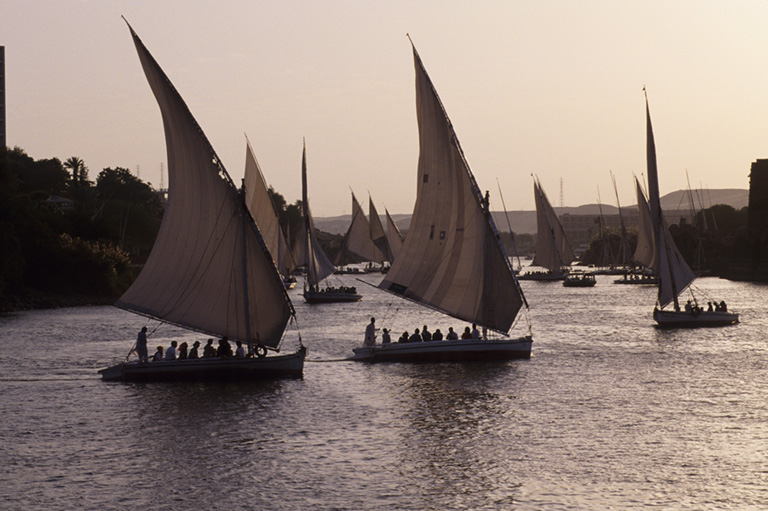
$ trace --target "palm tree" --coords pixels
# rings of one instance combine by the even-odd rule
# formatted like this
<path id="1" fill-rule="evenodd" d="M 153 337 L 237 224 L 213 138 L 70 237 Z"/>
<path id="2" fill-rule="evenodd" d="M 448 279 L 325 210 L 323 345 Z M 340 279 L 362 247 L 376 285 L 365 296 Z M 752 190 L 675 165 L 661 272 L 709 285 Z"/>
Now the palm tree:
<path id="1" fill-rule="evenodd" d="M 74 156 L 69 158 L 64 162 L 63 166 L 71 171 L 73 184 L 78 185 L 86 184 L 88 177 L 88 169 L 81 158 Z"/>

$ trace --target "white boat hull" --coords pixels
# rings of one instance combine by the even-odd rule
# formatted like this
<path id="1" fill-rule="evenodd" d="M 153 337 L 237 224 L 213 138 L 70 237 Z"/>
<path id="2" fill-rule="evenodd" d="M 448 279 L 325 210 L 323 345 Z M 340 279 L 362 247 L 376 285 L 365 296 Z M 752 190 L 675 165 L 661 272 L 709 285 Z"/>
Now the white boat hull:
<path id="1" fill-rule="evenodd" d="M 527 359 L 531 356 L 532 339 L 529 335 L 518 339 L 485 340 L 461 340 L 379 344 L 372 346 L 365 346 L 353 349 L 354 355 L 349 360 L 359 361 L 372 363 L 377 362 L 405 362 L 418 363 L 441 362 L 463 362 L 475 360 L 501 360 L 522 358 Z"/>
<path id="2" fill-rule="evenodd" d="M 653 315 L 655 320 L 660 328 L 690 328 L 727 326 L 735 324 L 739 322 L 739 316 L 737 313 L 717 311 L 700 311 L 697 313 L 693 312 L 655 309 Z"/>
<path id="3" fill-rule="evenodd" d="M 139 363 L 134 361 L 118 364 L 99 371 L 104 381 L 130 381 L 135 382 L 196 380 L 197 381 L 222 380 L 252 380 L 286 378 L 301 378 L 303 374 L 303 365 L 306 351 L 303 347 L 293 354 L 272 356 L 261 358 L 207 358 Z"/>

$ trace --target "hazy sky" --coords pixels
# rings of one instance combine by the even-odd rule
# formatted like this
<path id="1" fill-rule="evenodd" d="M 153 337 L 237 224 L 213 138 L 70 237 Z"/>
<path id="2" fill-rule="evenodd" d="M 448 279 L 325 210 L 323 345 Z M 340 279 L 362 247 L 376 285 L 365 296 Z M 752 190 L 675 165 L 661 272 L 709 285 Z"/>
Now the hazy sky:
<path id="1" fill-rule="evenodd" d="M 0 0 L 0 42 L 6 53 L 7 142 L 36 158 L 83 157 L 93 180 L 103 167 L 127 167 L 157 187 L 166 157 L 161 119 L 121 14 L 127 18 L 181 94 L 235 181 L 242 177 L 247 133 L 267 180 L 291 202 L 299 198 L 302 137 L 306 137 L 311 205 L 317 217 L 350 213 L 350 186 L 362 203 L 370 192 L 380 212 L 411 213 L 415 196 L 418 149 L 412 56 L 406 33 L 410 33 L 452 121 L 480 188 L 491 191 L 492 208 L 501 209 L 497 178 L 508 209 L 534 209 L 531 173 L 537 173 L 552 202 L 559 205 L 561 177 L 566 207 L 596 202 L 598 185 L 603 202 L 615 203 L 608 169 L 617 176 L 622 204 L 634 203 L 631 175 L 645 173 L 645 118 L 642 86 L 647 86 L 656 139 L 662 194 L 685 187 L 686 168 L 694 187 L 747 188 L 750 162 L 768 155 L 768 0 L 673 0 L 588 0 L 424 1 L 414 0 L 358 1 L 49 0 Z"/>

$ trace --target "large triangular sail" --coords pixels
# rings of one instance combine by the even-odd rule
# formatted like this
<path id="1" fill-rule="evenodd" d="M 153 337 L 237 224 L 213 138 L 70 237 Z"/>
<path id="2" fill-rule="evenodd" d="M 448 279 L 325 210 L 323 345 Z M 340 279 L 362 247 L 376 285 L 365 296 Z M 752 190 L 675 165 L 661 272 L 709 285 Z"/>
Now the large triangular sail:
<path id="1" fill-rule="evenodd" d="M 160 229 L 151 253 L 140 275 L 115 305 L 119 307 L 205 333 L 248 342 L 256 341 L 273 348 L 278 346 L 293 309 L 267 249 L 235 186 L 212 147 L 181 97 L 133 30 L 130 30 L 144 71 L 162 114 L 166 140 L 169 178 L 169 195 Z"/>
<path id="2" fill-rule="evenodd" d="M 644 193 L 639 182 L 635 176 L 636 191 L 639 211 L 638 224 L 637 244 L 633 257 L 634 262 L 647 268 L 651 269 L 656 273 L 658 269 L 656 251 L 655 239 L 650 209 Z"/>
<path id="3" fill-rule="evenodd" d="M 416 102 L 420 147 L 417 178 L 417 197 L 409 230 L 400 253 L 379 287 L 453 316 L 504 333 L 508 332 L 524 300 L 488 210 L 488 206 L 471 173 L 451 123 L 414 46 L 413 51 L 416 80 Z"/>
<path id="4" fill-rule="evenodd" d="M 255 221 L 274 262 L 283 275 L 289 275 L 294 268 L 290 251 L 280 226 L 278 216 L 268 190 L 268 186 L 262 172 L 249 141 L 246 141 L 246 159 L 244 176 L 245 198 L 248 209 Z"/>
<path id="5" fill-rule="evenodd" d="M 391 262 L 394 262 L 394 258 L 398 257 L 403 245 L 403 236 L 386 208 L 385 207 L 385 212 L 387 223 L 386 235 L 393 258 Z"/>
<path id="6" fill-rule="evenodd" d="M 537 179 L 534 179 L 534 191 L 537 216 L 537 240 L 534 258 L 531 265 L 547 268 L 553 272 L 560 272 L 565 267 L 569 266 L 576 257 L 567 239 L 561 224 L 544 191 Z"/>
<path id="7" fill-rule="evenodd" d="M 677 306 L 677 296 L 690 286 L 695 279 L 695 275 L 683 258 L 672 239 L 664 219 L 660 203 L 660 199 L 655 144 L 649 110 L 648 102 L 646 97 L 647 131 L 647 163 L 650 209 L 654 230 L 657 255 L 657 276 L 659 280 L 658 297 L 659 304 L 662 308 L 674 300 Z"/>
<path id="8" fill-rule="evenodd" d="M 386 231 L 384 229 L 377 211 L 373 202 L 369 194 L 369 213 L 370 237 L 375 246 L 382 253 L 382 260 L 377 262 L 389 261 L 391 263 L 394 259 L 387 237 Z"/>
<path id="9" fill-rule="evenodd" d="M 302 207 L 304 218 L 302 229 L 297 238 L 303 247 L 303 251 L 304 255 L 302 263 L 306 265 L 306 284 L 311 287 L 315 287 L 323 280 L 334 272 L 335 268 L 321 247 L 316 234 L 312 217 L 309 206 L 307 186 L 306 146 L 304 146 L 302 156 Z"/>

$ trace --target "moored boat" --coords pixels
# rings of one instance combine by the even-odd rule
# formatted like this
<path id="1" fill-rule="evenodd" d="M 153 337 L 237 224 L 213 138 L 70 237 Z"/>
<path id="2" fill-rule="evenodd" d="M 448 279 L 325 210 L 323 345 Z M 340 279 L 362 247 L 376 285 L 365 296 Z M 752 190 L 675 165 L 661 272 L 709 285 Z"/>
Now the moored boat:
<path id="1" fill-rule="evenodd" d="M 592 287 L 596 285 L 596 281 L 594 273 L 590 272 L 576 271 L 570 271 L 563 281 L 563 286 L 568 287 Z"/>

